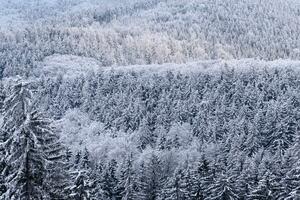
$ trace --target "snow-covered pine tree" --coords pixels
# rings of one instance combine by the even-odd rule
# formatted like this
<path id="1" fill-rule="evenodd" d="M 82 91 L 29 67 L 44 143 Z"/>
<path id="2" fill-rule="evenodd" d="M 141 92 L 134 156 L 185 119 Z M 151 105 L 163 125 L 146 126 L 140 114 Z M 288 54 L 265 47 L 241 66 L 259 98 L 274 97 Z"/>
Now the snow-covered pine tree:
<path id="1" fill-rule="evenodd" d="M 93 182 L 91 175 L 92 173 L 89 152 L 87 148 L 85 148 L 84 151 L 82 158 L 81 155 L 81 151 L 80 151 L 75 155 L 75 159 L 73 164 L 70 164 L 69 170 L 70 176 L 71 174 L 72 184 L 70 188 L 69 187 L 71 195 L 70 193 L 69 197 L 72 199 L 79 200 L 86 200 L 91 198 L 92 197 L 91 193 Z"/>
<path id="2" fill-rule="evenodd" d="M 298 160 L 294 165 L 294 166 L 290 172 L 288 172 L 287 177 L 288 185 L 290 192 L 287 198 L 289 200 L 296 199 L 300 199 L 300 161 Z"/>
<path id="3" fill-rule="evenodd" d="M 212 170 L 209 164 L 210 164 L 208 160 L 204 157 L 206 156 L 201 156 L 201 158 L 200 159 L 192 169 L 191 171 L 192 177 L 192 199 L 199 200 L 203 200 L 208 196 L 209 192 L 208 187 L 212 184 L 213 180 L 213 175 Z"/>
<path id="4" fill-rule="evenodd" d="M 75 154 L 74 164 L 74 168 L 80 168 L 81 166 L 82 155 L 80 154 L 82 154 L 81 151 L 78 151 L 76 155 Z"/>
<path id="5" fill-rule="evenodd" d="M 38 199 L 44 196 L 42 189 L 42 182 L 43 174 L 41 173 L 44 168 L 45 164 L 42 151 L 39 144 L 42 139 L 40 134 L 37 134 L 30 129 L 31 117 L 30 113 L 31 101 L 31 92 L 25 88 L 24 83 L 20 83 L 15 86 L 12 94 L 4 101 L 4 119 L 2 127 L 2 141 L 1 146 L 5 151 L 3 158 L 6 164 L 5 168 L 2 170 L 2 174 L 5 175 L 4 179 L 7 186 L 7 190 L 3 198 L 12 199 Z"/>
<path id="6" fill-rule="evenodd" d="M 48 132 L 45 139 L 45 143 L 47 144 L 45 147 L 45 153 L 47 157 L 48 160 L 46 168 L 47 168 L 46 180 L 47 188 L 49 192 L 50 196 L 51 199 L 60 200 L 67 199 L 67 197 L 70 192 L 69 190 L 71 178 L 68 170 L 69 166 L 65 149 L 59 141 L 59 136 L 50 130 L 52 132 Z"/>
<path id="7" fill-rule="evenodd" d="M 90 156 L 89 152 L 87 148 L 86 149 L 85 147 L 84 152 L 81 162 L 81 168 L 87 170 L 90 168 Z"/>
<path id="8" fill-rule="evenodd" d="M 4 148 L 0 146 L 0 198 L 6 191 L 6 187 L 4 179 L 4 175 L 3 177 L 2 172 L 6 167 L 6 164 L 4 159 L 5 155 L 5 150 Z M 0 118 L 2 115 L 2 108 L 4 103 L 5 97 L 4 87 L 1 81 L 0 84 Z M 4 133 L 0 128 L 0 143 L 3 142 L 4 142 Z"/>
<path id="9" fill-rule="evenodd" d="M 195 193 L 193 185 L 193 181 L 192 178 L 194 177 L 190 166 L 187 163 L 187 167 L 183 170 L 184 175 L 180 183 L 182 190 L 183 195 L 184 193 L 184 199 L 191 199 L 193 198 Z"/>
<path id="10" fill-rule="evenodd" d="M 238 196 L 236 190 L 235 192 L 235 187 L 233 177 L 226 177 L 229 175 L 226 175 L 222 173 L 223 174 L 218 174 L 218 176 L 210 186 L 208 189 L 210 192 L 209 196 L 206 198 L 209 200 L 234 200 L 238 199 Z"/>
<path id="11" fill-rule="evenodd" d="M 133 160 L 132 153 L 130 153 L 125 159 L 123 166 L 120 171 L 120 176 L 118 180 L 118 186 L 117 188 L 121 190 L 121 192 L 122 200 L 134 200 L 135 180 L 135 176 L 133 168 Z"/>
<path id="12" fill-rule="evenodd" d="M 74 181 L 74 185 L 70 188 L 71 191 L 70 198 L 74 200 L 88 200 L 90 199 L 90 195 L 89 191 L 90 187 L 88 182 L 89 178 L 84 172 L 80 171 L 79 171 Z"/>
<path id="13" fill-rule="evenodd" d="M 91 199 L 92 200 L 105 199 L 104 192 L 102 189 L 101 184 L 101 177 L 103 170 L 103 168 L 102 163 L 96 163 L 92 169 L 91 170 L 89 176 L 90 186 L 89 191 Z"/>
<path id="14" fill-rule="evenodd" d="M 120 195 L 117 190 L 117 183 L 118 183 L 116 171 L 117 165 L 116 159 L 115 161 L 114 159 L 110 161 L 103 170 L 103 171 L 100 178 L 99 183 L 98 183 L 101 189 L 102 194 L 101 195 L 105 198 L 103 199 L 113 200 L 120 196 Z"/>
<path id="15" fill-rule="evenodd" d="M 6 97 L 5 90 L 4 86 L 2 82 L 0 82 L 0 113 L 1 113 L 5 98 Z"/>
<path id="16" fill-rule="evenodd" d="M 169 177 L 163 191 L 164 194 L 162 195 L 164 196 L 166 200 L 179 200 L 184 199 L 185 195 L 184 192 L 185 192 L 182 187 L 181 182 L 183 179 L 184 174 L 182 169 L 176 169 L 173 175 L 174 176 Z"/>
<path id="17" fill-rule="evenodd" d="M 164 188 L 162 192 L 163 194 L 164 199 L 169 200 L 184 200 L 193 199 L 195 191 L 192 189 L 194 189 L 192 185 L 192 177 L 190 167 L 185 168 L 184 170 L 183 167 L 178 167 L 175 171 L 173 175 L 167 180 Z"/>
<path id="18" fill-rule="evenodd" d="M 6 192 L 6 189 L 7 191 L 5 181 L 3 176 L 1 174 L 0 176 L 0 199 L 2 199 L 2 195 Z"/>
<path id="19" fill-rule="evenodd" d="M 163 183 L 162 164 L 160 159 L 156 154 L 155 152 L 151 152 L 150 156 L 141 167 L 142 167 L 141 171 L 139 175 L 139 179 L 137 183 L 138 187 L 138 194 L 135 196 L 137 197 L 141 200 L 155 200 L 159 199 L 162 189 Z"/>
<path id="20" fill-rule="evenodd" d="M 260 180 L 257 186 L 251 191 L 249 196 L 248 197 L 249 200 L 269 200 L 273 199 L 271 195 L 272 195 L 272 192 L 270 187 L 269 178 L 270 175 L 268 171 Z"/>
<path id="21" fill-rule="evenodd" d="M 6 164 L 5 168 L 2 172 L 6 184 L 7 190 L 2 196 L 6 199 L 37 200 L 50 198 L 50 193 L 47 187 L 49 179 L 45 178 L 49 175 L 48 167 L 50 162 L 54 167 L 57 160 L 62 158 L 57 154 L 62 148 L 50 126 L 50 121 L 42 116 L 39 112 L 33 110 L 31 101 L 32 99 L 32 94 L 27 88 L 27 84 L 23 83 L 18 83 L 14 88 L 12 94 L 4 101 L 4 121 L 2 126 L 3 138 L 1 145 L 5 150 L 4 159 Z"/>

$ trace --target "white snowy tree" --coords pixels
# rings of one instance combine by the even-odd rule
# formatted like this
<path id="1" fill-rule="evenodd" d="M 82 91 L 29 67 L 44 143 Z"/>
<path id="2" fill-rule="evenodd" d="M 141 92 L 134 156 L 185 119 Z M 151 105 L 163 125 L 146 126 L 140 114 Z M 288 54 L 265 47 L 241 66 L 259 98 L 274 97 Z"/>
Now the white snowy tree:
<path id="1" fill-rule="evenodd" d="M 12 93 L 6 100 L 4 104 L 4 110 L 5 114 L 2 129 L 4 133 L 4 139 L 1 143 L 1 146 L 5 148 L 4 160 L 6 165 L 2 172 L 6 184 L 7 190 L 4 194 L 4 198 L 11 199 L 45 199 L 50 198 L 51 192 L 47 189 L 48 181 L 46 178 L 49 174 L 48 166 L 56 167 L 55 166 L 56 161 L 62 159 L 58 153 L 62 148 L 51 128 L 49 120 L 44 117 L 38 112 L 33 109 L 32 104 L 32 94 L 27 88 L 29 84 L 19 83 L 13 87 L 15 88 Z"/>

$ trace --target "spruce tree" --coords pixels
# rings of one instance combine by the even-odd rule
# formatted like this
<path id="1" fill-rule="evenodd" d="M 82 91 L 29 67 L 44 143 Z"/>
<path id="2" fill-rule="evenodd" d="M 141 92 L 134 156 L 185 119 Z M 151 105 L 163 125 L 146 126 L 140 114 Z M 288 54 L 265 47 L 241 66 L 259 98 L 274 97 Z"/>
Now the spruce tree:
<path id="1" fill-rule="evenodd" d="M 138 186 L 138 194 L 136 195 L 139 199 L 144 200 L 155 200 L 159 199 L 162 190 L 163 182 L 162 165 L 161 161 L 157 155 L 156 156 L 155 152 L 151 152 L 151 154 L 149 158 L 148 157 L 146 161 L 141 167 L 141 171 L 139 175 Z"/>
<path id="2" fill-rule="evenodd" d="M 91 193 L 93 185 L 92 176 L 91 177 L 92 173 L 89 153 L 86 147 L 84 150 L 84 154 L 81 158 L 81 151 L 78 152 L 75 157 L 73 165 L 70 166 L 69 170 L 70 176 L 71 174 L 72 184 L 70 188 L 69 187 L 70 193 L 69 197 L 72 199 L 79 200 L 86 200 L 91 198 L 92 197 Z"/>
<path id="3" fill-rule="evenodd" d="M 249 200 L 270 200 L 274 199 L 272 197 L 271 185 L 270 187 L 269 176 L 270 176 L 268 172 L 261 178 L 261 179 L 258 183 L 258 185 L 251 191 L 249 196 L 248 197 Z"/>
<path id="4" fill-rule="evenodd" d="M 115 198 L 120 196 L 121 195 L 117 193 L 117 183 L 118 183 L 116 171 L 117 163 L 114 159 L 110 161 L 103 170 L 103 171 L 100 178 L 99 185 L 102 191 L 104 198 L 109 200 L 110 199 L 115 199 Z"/>
<path id="5" fill-rule="evenodd" d="M 0 84 L 0 115 L 2 110 L 2 109 L 6 96 L 4 85 L 1 81 Z"/>
<path id="6" fill-rule="evenodd" d="M 88 150 L 87 149 L 86 147 L 84 150 L 84 154 L 82 158 L 81 165 L 83 169 L 88 170 L 90 167 L 90 155 Z"/>
<path id="7" fill-rule="evenodd" d="M 27 88 L 27 84 L 21 83 L 15 85 L 12 94 L 4 101 L 4 121 L 2 127 L 2 138 L 1 147 L 5 149 L 4 158 L 6 165 L 2 172 L 6 184 L 7 190 L 2 196 L 7 199 L 37 200 L 50 198 L 51 193 L 49 187 L 48 188 L 50 180 L 48 178 L 53 168 L 55 168 L 57 161 L 61 159 L 59 153 L 62 148 L 55 133 L 54 134 L 50 125 L 51 121 L 46 118 L 40 113 L 34 110 L 32 106 L 32 94 Z"/>
<path id="8" fill-rule="evenodd" d="M 185 191 L 183 191 L 184 187 L 183 189 L 181 183 L 182 182 L 184 174 L 182 169 L 176 169 L 173 175 L 168 180 L 166 186 L 163 191 L 166 200 L 178 200 L 185 199 Z"/>
<path id="9" fill-rule="evenodd" d="M 89 193 L 90 186 L 88 182 L 89 182 L 89 177 L 85 174 L 87 173 L 82 173 L 81 171 L 79 172 L 78 172 L 76 177 L 74 181 L 74 185 L 70 188 L 71 191 L 70 198 L 76 200 L 89 200 L 90 198 L 90 191 Z"/>
<path id="10" fill-rule="evenodd" d="M 232 177 L 228 177 L 224 174 L 219 174 L 216 179 L 215 178 L 213 185 L 212 183 L 208 189 L 210 194 L 207 198 L 207 199 L 212 200 L 233 200 L 238 199 L 238 196 L 236 191 L 235 190 L 235 186 Z"/>
<path id="11" fill-rule="evenodd" d="M 121 192 L 122 200 L 132 200 L 134 199 L 135 185 L 135 176 L 133 168 L 133 161 L 132 154 L 131 154 L 126 157 L 126 158 L 122 168 L 121 167 L 121 172 L 120 176 L 118 180 L 118 189 L 122 191 Z"/>
<path id="12" fill-rule="evenodd" d="M 294 166 L 291 171 L 288 172 L 287 175 L 288 190 L 289 192 L 290 190 L 289 196 L 288 194 L 288 199 L 293 199 L 293 198 L 297 199 L 300 198 L 300 161 L 298 160 L 294 165 Z"/>

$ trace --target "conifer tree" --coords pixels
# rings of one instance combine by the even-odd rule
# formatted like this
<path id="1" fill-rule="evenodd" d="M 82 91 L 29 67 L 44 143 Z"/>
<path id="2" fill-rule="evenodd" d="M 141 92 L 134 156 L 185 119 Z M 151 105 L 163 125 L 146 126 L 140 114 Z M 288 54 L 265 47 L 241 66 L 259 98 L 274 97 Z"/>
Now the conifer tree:
<path id="1" fill-rule="evenodd" d="M 61 151 L 62 147 L 58 141 L 57 135 L 53 133 L 49 120 L 42 116 L 42 114 L 34 110 L 32 106 L 32 94 L 27 88 L 27 84 L 21 83 L 15 85 L 12 94 L 5 100 L 4 107 L 4 122 L 2 128 L 3 136 L 2 134 L 3 141 L 1 145 L 5 150 L 4 159 L 7 164 L 2 171 L 7 186 L 7 190 L 4 195 L 6 199 L 22 199 L 26 200 L 33 199 L 45 199 L 50 198 L 51 194 L 48 187 L 50 181 L 47 177 L 51 177 L 52 170 L 62 158 L 59 152 Z M 60 180 L 54 180 L 58 182 Z"/>
<path id="2" fill-rule="evenodd" d="M 138 185 L 138 194 L 137 196 L 142 200 L 155 200 L 159 199 L 162 188 L 163 180 L 162 170 L 161 166 L 161 162 L 159 158 L 155 153 L 156 152 L 151 152 L 151 154 L 144 164 L 144 166 L 139 176 Z"/>
<path id="3" fill-rule="evenodd" d="M 117 191 L 117 183 L 118 183 L 116 171 L 117 163 L 114 159 L 110 161 L 103 170 L 100 180 L 99 185 L 102 191 L 102 193 L 105 199 L 110 199 L 112 200 L 120 196 Z"/>
<path id="4" fill-rule="evenodd" d="M 166 200 L 178 200 L 185 199 L 185 193 L 184 189 L 186 188 L 182 188 L 182 184 L 181 183 L 183 180 L 183 175 L 184 177 L 183 170 L 181 169 L 176 169 L 173 175 L 167 180 L 166 187 L 165 187 L 163 192 Z"/>
<path id="5" fill-rule="evenodd" d="M 272 192 L 270 186 L 269 177 L 269 173 L 267 172 L 261 179 L 258 183 L 258 185 L 253 189 L 248 197 L 248 199 L 259 200 L 272 200 Z"/>
<path id="6" fill-rule="evenodd" d="M 224 174 L 218 174 L 218 176 L 210 186 L 208 189 L 210 192 L 208 193 L 210 193 L 207 199 L 211 200 L 215 199 L 222 200 L 233 200 L 238 199 L 238 196 L 236 190 L 235 192 L 235 187 L 233 182 L 232 177 L 226 177 L 226 175 Z"/>
<path id="7" fill-rule="evenodd" d="M 71 192 L 71 194 L 69 195 L 71 199 L 78 200 L 88 200 L 90 199 L 89 186 L 89 182 L 88 184 L 89 178 L 85 173 L 82 173 L 81 171 L 77 173 L 77 176 L 74 181 L 74 185 L 70 188 Z"/>
<path id="8" fill-rule="evenodd" d="M 121 191 L 122 200 L 132 200 L 134 199 L 135 187 L 135 174 L 133 170 L 133 161 L 132 154 L 131 154 L 127 156 L 125 160 L 122 169 L 121 167 L 121 172 L 120 176 L 118 180 L 118 188 L 122 190 Z"/>
<path id="9" fill-rule="evenodd" d="M 81 163 L 82 169 L 88 170 L 90 167 L 90 157 L 89 152 L 86 147 L 84 150 L 84 155 L 83 155 Z"/>
<path id="10" fill-rule="evenodd" d="M 300 198 L 300 161 L 298 160 L 294 165 L 294 166 L 287 174 L 286 181 L 287 179 L 288 187 L 288 191 L 290 191 L 290 192 L 287 199 L 291 199 L 296 198 L 294 199 Z"/>
<path id="11" fill-rule="evenodd" d="M 0 80 L 0 113 L 2 113 L 2 108 L 6 97 L 5 90 L 4 86 Z"/>

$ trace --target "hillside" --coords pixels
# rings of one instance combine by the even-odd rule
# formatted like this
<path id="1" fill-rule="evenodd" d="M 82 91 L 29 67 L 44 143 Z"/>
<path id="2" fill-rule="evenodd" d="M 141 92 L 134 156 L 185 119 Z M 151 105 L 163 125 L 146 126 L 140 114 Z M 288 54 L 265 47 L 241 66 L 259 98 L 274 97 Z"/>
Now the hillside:
<path id="1" fill-rule="evenodd" d="M 251 1 L 244 1 L 232 0 L 224 2 L 220 0 L 213 1 L 197 0 L 192 1 L 174 0 L 128 1 L 131 3 L 125 3 L 117 0 L 113 1 L 71 1 L 53 1 L 46 3 L 38 1 L 29 1 L 25 3 L 12 3 L 2 4 L 6 9 L 2 9 L 4 20 L 11 14 L 18 13 L 18 17 L 21 21 L 10 19 L 12 25 L 0 30 L 0 60 L 2 68 L 2 76 L 9 76 L 18 74 L 23 75 L 31 71 L 30 69 L 37 67 L 36 63 L 53 54 L 69 54 L 94 58 L 104 66 L 121 66 L 142 64 L 180 63 L 208 59 L 231 59 L 254 58 L 266 60 L 287 59 L 292 59 L 296 60 L 300 58 L 299 42 L 300 22 L 300 7 L 297 1 L 288 0 L 262 1 L 257 0 Z M 15 27 L 19 23 L 23 24 Z"/>

